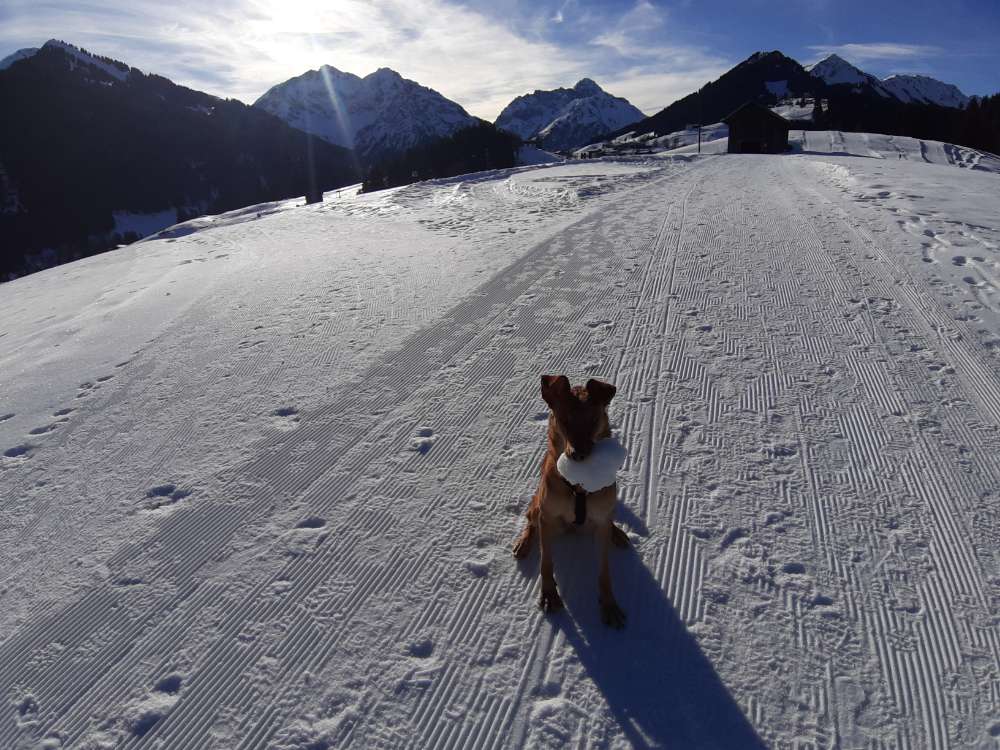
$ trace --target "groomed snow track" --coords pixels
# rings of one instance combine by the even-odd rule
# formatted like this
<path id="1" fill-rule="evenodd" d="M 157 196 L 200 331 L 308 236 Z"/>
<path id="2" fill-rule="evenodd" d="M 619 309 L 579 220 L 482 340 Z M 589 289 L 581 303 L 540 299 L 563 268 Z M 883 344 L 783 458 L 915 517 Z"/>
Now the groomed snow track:
<path id="1" fill-rule="evenodd" d="M 139 544 L 126 544 L 107 561 L 109 576 L 66 604 L 40 613 L 0 646 L 0 682 L 11 700 L 8 718 L 0 721 L 0 747 L 77 747 L 250 748 L 755 747 L 934 748 L 990 745 L 1000 734 L 1000 569 L 1000 374 L 995 360 L 955 315 L 882 243 L 878 210 L 812 181 L 796 157 L 726 156 L 703 159 L 615 200 L 535 248 L 356 378 L 335 388 L 324 406 L 301 414 L 299 424 L 258 444 L 244 463 L 221 470 Z M 537 554 L 518 566 L 508 553 L 536 479 L 545 428 L 537 375 L 547 372 L 609 379 L 619 388 L 611 413 L 630 452 L 621 484 L 622 516 L 637 548 L 612 557 L 614 584 L 629 623 L 623 632 L 606 632 L 596 613 L 596 556 L 589 539 L 566 537 L 556 548 L 556 575 L 569 611 L 550 618 L 537 611 Z"/>

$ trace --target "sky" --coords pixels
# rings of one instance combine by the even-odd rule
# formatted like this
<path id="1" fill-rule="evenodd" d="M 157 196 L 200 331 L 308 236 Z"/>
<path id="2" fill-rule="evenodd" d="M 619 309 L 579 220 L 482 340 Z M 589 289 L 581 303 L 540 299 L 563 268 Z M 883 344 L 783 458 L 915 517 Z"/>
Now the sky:
<path id="1" fill-rule="evenodd" d="M 650 114 L 719 76 L 755 51 L 777 49 L 807 65 L 834 51 L 872 74 L 923 73 L 957 85 L 968 95 L 1000 92 L 1000 0 L 929 1 L 919 0 L 710 0 L 470 0 L 170 0 L 0 0 L 0 57 L 54 37 L 208 93 L 252 103 L 271 86 L 324 64 L 362 76 L 386 66 L 460 103 L 472 114 L 492 121 L 513 97 L 535 90 L 569 86 L 586 76 Z"/>

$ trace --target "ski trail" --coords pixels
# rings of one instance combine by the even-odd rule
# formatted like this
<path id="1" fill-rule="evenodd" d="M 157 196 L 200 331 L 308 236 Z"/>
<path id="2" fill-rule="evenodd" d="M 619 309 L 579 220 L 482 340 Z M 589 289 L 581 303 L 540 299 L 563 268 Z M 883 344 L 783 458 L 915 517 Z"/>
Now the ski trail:
<path id="1" fill-rule="evenodd" d="M 282 415 L 296 424 L 259 442 L 243 463 L 223 469 L 164 514 L 152 536 L 113 555 L 106 580 L 0 643 L 0 685 L 8 686 L 15 719 L 0 722 L 0 745 L 30 745 L 50 734 L 69 747 L 105 741 L 125 747 L 241 748 L 614 746 L 931 748 L 990 742 L 1000 710 L 996 545 L 1000 388 L 990 355 L 902 265 L 877 230 L 880 209 L 814 183 L 796 158 L 723 156 L 647 182 L 540 244 L 360 374 L 331 388 L 318 408 Z M 508 552 L 536 482 L 546 415 L 537 391 L 540 372 L 607 378 L 619 386 L 611 416 L 631 453 L 620 480 L 621 518 L 637 548 L 612 557 L 615 592 L 629 619 L 625 632 L 607 632 L 596 612 L 596 554 L 590 539 L 567 536 L 556 544 L 556 573 L 568 612 L 546 618 L 537 609 L 537 554 L 518 566 Z M 274 362 L 248 356 L 245 375 L 267 379 Z M 309 340 L 296 355 L 304 363 L 327 357 Z"/>

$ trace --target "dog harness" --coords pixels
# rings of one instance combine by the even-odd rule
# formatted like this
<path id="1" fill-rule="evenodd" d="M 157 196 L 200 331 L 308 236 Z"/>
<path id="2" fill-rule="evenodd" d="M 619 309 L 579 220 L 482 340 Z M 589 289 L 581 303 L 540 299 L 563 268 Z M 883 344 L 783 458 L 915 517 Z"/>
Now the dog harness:
<path id="1" fill-rule="evenodd" d="M 578 485 L 572 485 L 565 477 L 561 477 L 566 485 L 570 488 L 574 496 L 574 511 L 575 515 L 574 522 L 575 525 L 583 525 L 586 520 L 586 498 L 588 493 Z"/>

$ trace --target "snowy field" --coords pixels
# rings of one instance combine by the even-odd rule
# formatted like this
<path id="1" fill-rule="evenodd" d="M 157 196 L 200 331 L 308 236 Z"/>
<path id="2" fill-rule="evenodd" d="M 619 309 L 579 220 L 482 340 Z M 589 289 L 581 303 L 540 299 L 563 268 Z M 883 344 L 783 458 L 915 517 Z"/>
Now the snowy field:
<path id="1" fill-rule="evenodd" d="M 488 748 L 492 747 L 865 748 L 998 747 L 1000 732 L 1000 161 L 967 149 L 906 138 L 792 131 L 796 152 L 785 156 L 672 154 L 538 166 L 417 184 L 369 195 L 329 192 L 323 204 L 275 203 L 178 225 L 145 242 L 0 285 L 0 554 L 0 748 Z M 596 611 L 596 552 L 590 539 L 568 536 L 556 546 L 556 574 L 568 611 L 548 618 L 537 610 L 537 553 L 518 565 L 509 554 L 538 475 L 547 415 L 537 387 L 540 372 L 607 379 L 619 387 L 610 416 L 630 454 L 620 477 L 621 519 L 636 549 L 613 553 L 611 574 L 628 623 L 624 632 L 605 630 Z"/>

